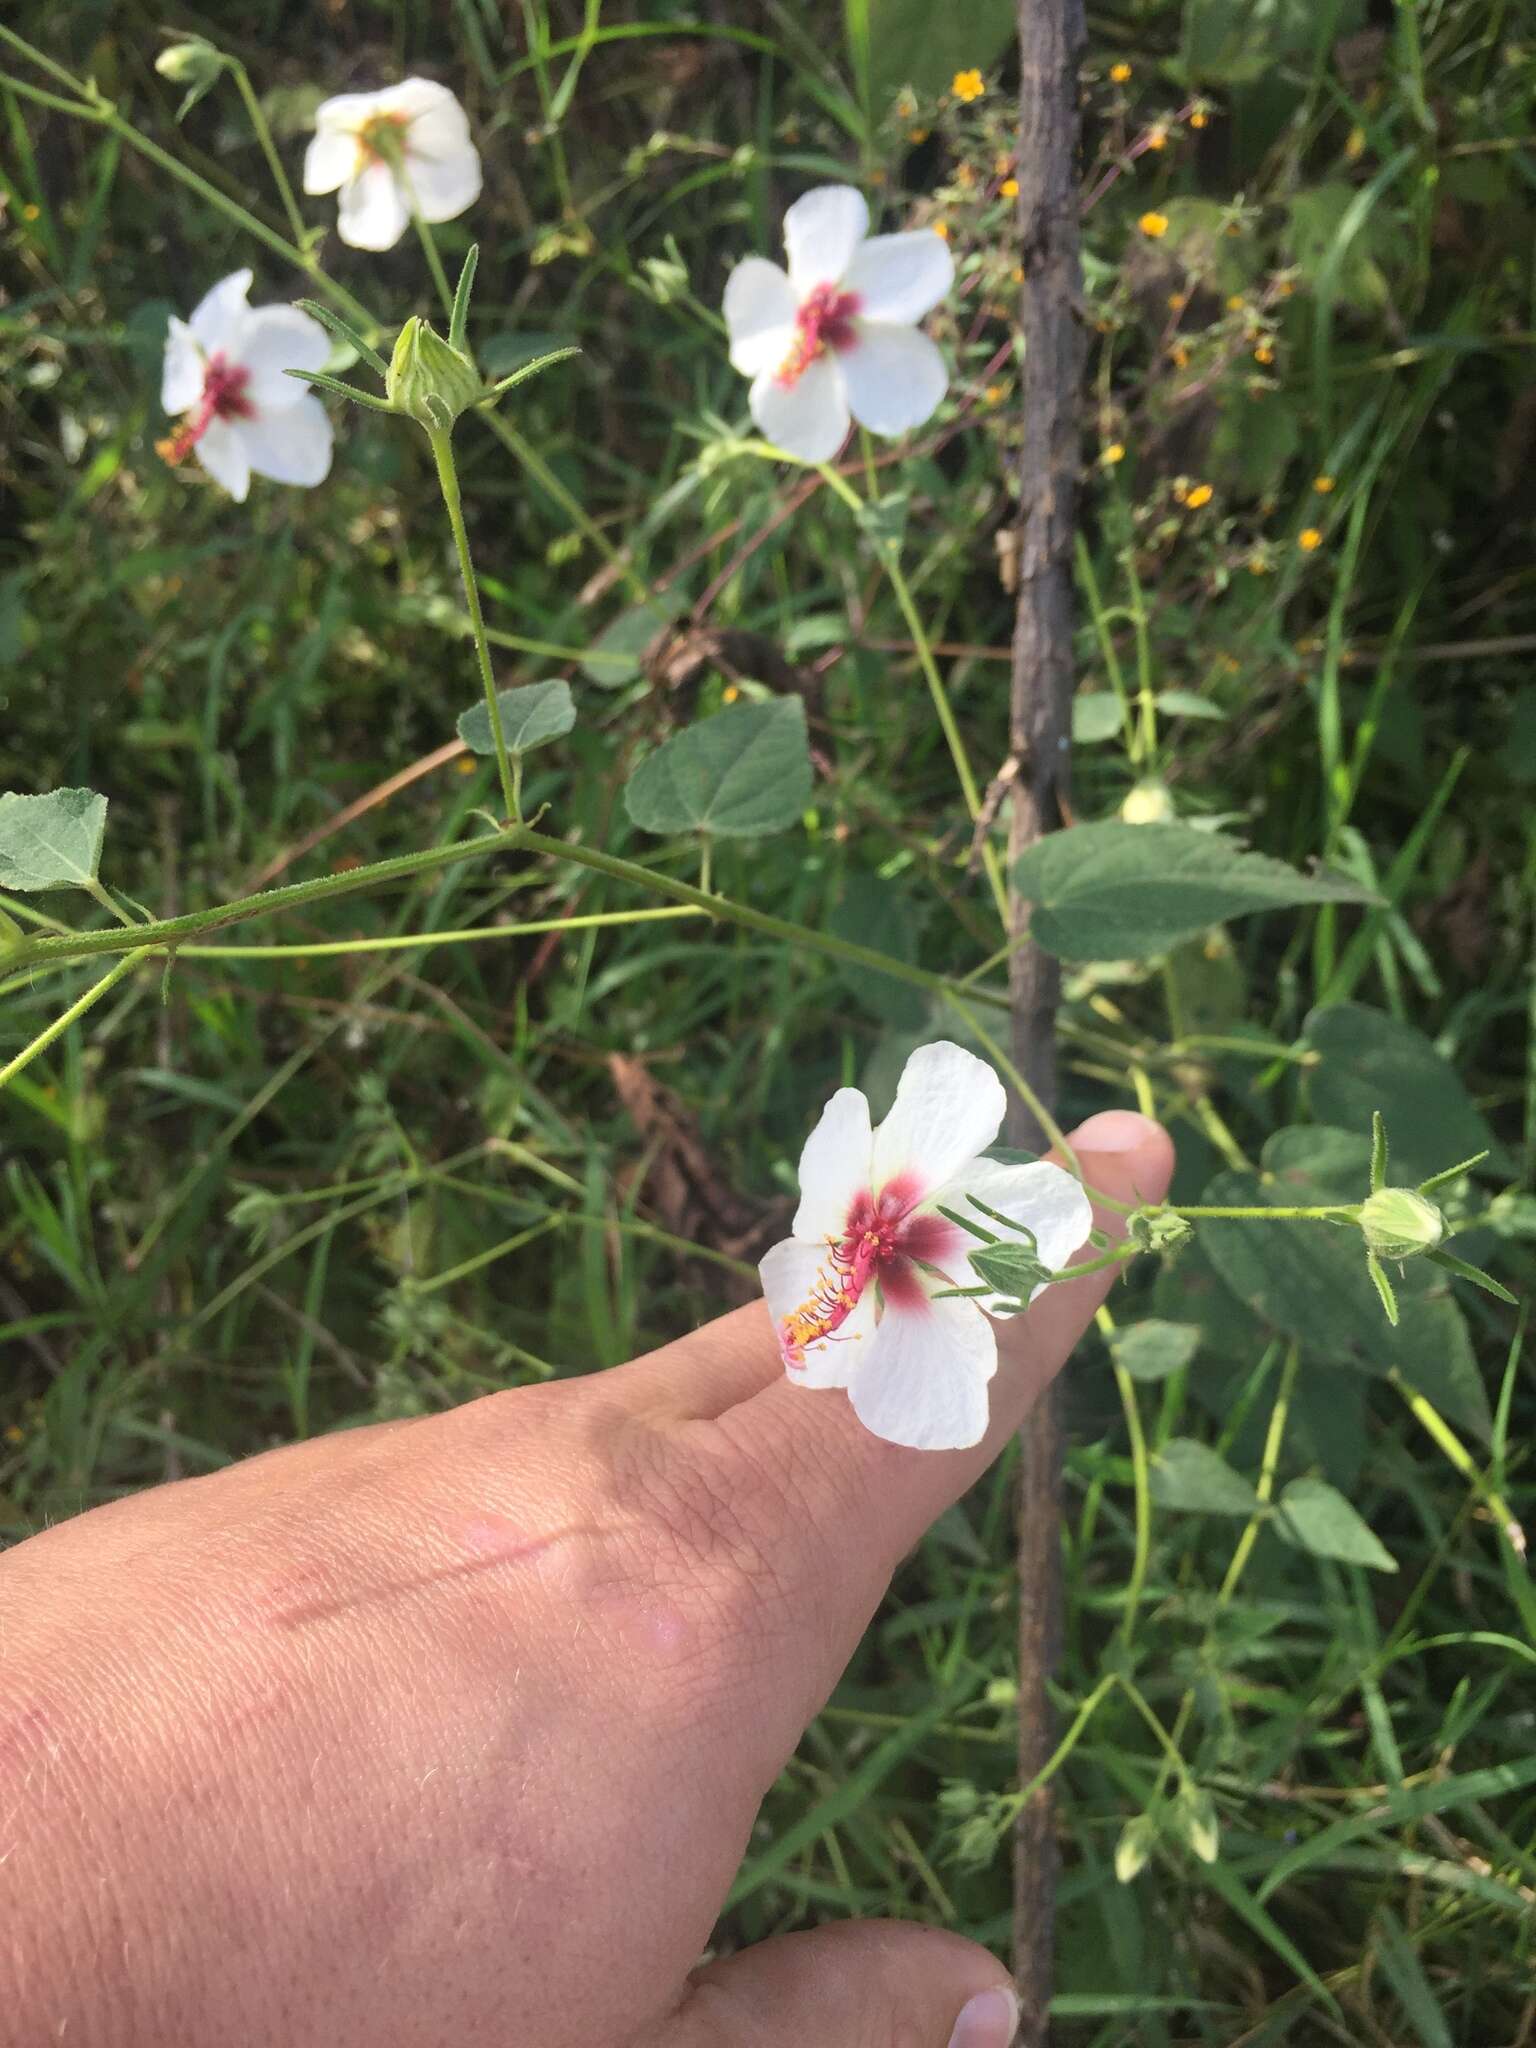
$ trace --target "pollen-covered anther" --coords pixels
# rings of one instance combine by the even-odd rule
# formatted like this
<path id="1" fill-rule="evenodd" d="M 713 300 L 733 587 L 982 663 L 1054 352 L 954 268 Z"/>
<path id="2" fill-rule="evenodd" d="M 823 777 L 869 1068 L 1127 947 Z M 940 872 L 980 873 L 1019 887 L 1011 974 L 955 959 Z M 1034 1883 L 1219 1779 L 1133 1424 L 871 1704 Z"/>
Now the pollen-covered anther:
<path id="1" fill-rule="evenodd" d="M 858 338 L 855 323 L 861 304 L 859 295 L 827 282 L 814 287 L 801 302 L 795 316 L 794 342 L 776 374 L 776 381 L 786 389 L 795 385 L 811 363 L 831 349 L 840 352 L 853 348 Z"/>

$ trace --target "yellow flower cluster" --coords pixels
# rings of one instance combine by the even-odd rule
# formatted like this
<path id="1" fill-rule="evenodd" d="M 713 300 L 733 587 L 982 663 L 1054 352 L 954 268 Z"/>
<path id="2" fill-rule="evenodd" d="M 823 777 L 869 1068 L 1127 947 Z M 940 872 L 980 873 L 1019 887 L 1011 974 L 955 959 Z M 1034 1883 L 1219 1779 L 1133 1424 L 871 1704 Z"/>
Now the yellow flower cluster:
<path id="1" fill-rule="evenodd" d="M 955 98 L 964 103 L 971 103 L 983 97 L 986 89 L 984 80 L 980 71 L 973 68 L 957 72 L 952 81 L 951 90 Z"/>

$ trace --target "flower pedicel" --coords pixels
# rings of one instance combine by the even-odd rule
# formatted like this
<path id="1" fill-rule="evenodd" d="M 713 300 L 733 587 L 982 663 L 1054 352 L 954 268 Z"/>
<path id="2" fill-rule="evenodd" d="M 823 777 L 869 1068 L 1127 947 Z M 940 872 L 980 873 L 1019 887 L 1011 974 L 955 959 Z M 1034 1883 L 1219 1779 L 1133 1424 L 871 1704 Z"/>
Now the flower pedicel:
<path id="1" fill-rule="evenodd" d="M 880 435 L 897 436 L 929 419 L 946 393 L 948 377 L 943 355 L 915 325 L 945 297 L 954 279 L 954 260 L 943 238 L 931 229 L 868 237 L 869 213 L 864 197 L 852 187 L 815 188 L 789 208 L 783 224 L 789 270 L 758 256 L 737 264 L 727 284 L 723 309 L 730 337 L 730 362 L 751 379 L 750 410 L 759 430 L 777 446 L 806 462 L 825 462 L 837 453 L 853 419 Z"/>
<path id="2" fill-rule="evenodd" d="M 1090 1236 L 1093 1212 L 1080 1182 L 1050 1161 L 1010 1166 L 980 1156 L 1001 1129 L 1007 1096 L 990 1066 L 955 1044 L 943 1041 L 920 1048 L 906 1063 L 889 1117 L 872 1130 L 866 1096 L 848 1087 L 834 1094 L 802 1151 L 794 1235 L 767 1252 L 759 1268 L 787 1374 L 800 1387 L 844 1389 L 864 1426 L 888 1441 L 918 1449 L 962 1448 L 978 1443 L 988 1426 L 988 1387 L 998 1360 L 990 1317 L 1010 1314 L 1018 1304 L 996 1292 L 965 1299 L 946 1291 L 985 1285 L 971 1258 L 990 1236 L 1028 1244 L 1047 1273 L 1063 1267 Z M 974 1235 L 951 1216 L 973 1217 L 982 1230 Z M 1007 1217 L 1019 1236 L 1008 1238 L 998 1217 Z"/>

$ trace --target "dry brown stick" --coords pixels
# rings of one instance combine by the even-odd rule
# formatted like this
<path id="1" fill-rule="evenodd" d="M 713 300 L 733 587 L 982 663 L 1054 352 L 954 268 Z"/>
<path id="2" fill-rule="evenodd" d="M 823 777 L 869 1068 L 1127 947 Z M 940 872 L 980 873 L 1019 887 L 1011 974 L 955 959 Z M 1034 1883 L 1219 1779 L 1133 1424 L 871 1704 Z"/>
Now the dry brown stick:
<path id="1" fill-rule="evenodd" d="M 1077 418 L 1083 343 L 1079 326 L 1078 66 L 1084 35 L 1082 0 L 1018 0 L 1021 71 L 1018 170 L 1023 274 L 1021 315 L 1024 345 L 1018 597 L 1011 688 L 1010 753 L 1023 764 L 1012 789 L 1010 862 L 1059 822 L 1066 782 L 1072 687 L 1072 545 L 1079 452 Z M 1019 1589 L 1020 1783 L 1029 1783 L 1046 1764 L 1053 1741 L 1047 1681 L 1056 1661 L 1061 1599 L 1060 1504 L 1061 1435 L 1056 1399 L 1041 1400 L 1022 1431 L 1017 1539 Z M 1020 1812 L 1015 1835 L 1014 1965 L 1023 2009 L 1022 2048 L 1044 2048 L 1052 1986 L 1056 1865 L 1053 1792 L 1047 1785 Z M 1014 951 L 1010 965 L 1013 1055 L 1025 1079 L 1047 1105 L 1056 1098 L 1055 1015 L 1060 990 L 1053 961 L 1025 944 Z M 1044 1136 L 1021 1101 L 1013 1103 L 1009 1130 L 1016 1144 L 1039 1148 Z M 1028 908 L 1014 893 L 1010 901 L 1013 937 L 1027 924 Z"/>

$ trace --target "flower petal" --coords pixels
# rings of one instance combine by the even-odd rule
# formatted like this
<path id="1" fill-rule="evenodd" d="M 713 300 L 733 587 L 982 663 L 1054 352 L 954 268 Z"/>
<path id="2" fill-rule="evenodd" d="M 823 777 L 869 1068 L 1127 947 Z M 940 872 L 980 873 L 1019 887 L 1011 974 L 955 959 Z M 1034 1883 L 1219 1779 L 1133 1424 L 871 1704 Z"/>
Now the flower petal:
<path id="1" fill-rule="evenodd" d="M 909 326 L 889 325 L 857 320 L 855 345 L 839 352 L 850 410 L 863 425 L 880 435 L 895 436 L 921 424 L 931 416 L 945 395 L 949 376 L 942 353 L 928 336 Z"/>
<path id="2" fill-rule="evenodd" d="M 301 402 L 307 394 L 305 384 L 285 374 L 290 369 L 320 370 L 330 355 L 330 338 L 320 323 L 296 307 L 275 305 L 252 309 L 240 338 L 239 362 L 250 374 L 245 396 L 262 413 L 285 410 Z"/>
<path id="3" fill-rule="evenodd" d="M 479 153 L 466 137 L 449 147 L 427 153 L 417 148 L 413 129 L 405 153 L 405 169 L 416 205 L 423 219 L 435 223 L 454 219 L 474 203 L 482 189 L 482 167 Z"/>
<path id="4" fill-rule="evenodd" d="M 238 503 L 243 503 L 248 495 L 251 469 L 243 437 L 230 422 L 214 417 L 195 444 L 199 461 L 208 474 Z"/>
<path id="5" fill-rule="evenodd" d="M 978 1158 L 930 1198 L 930 1206 L 941 1206 L 959 1215 L 973 1215 L 980 1225 L 1007 1241 L 1007 1235 L 968 1205 L 971 1196 L 1034 1233 L 1040 1262 L 1052 1269 L 1065 1265 L 1087 1240 L 1092 1226 L 1092 1204 L 1078 1179 L 1050 1161 L 1018 1165 Z M 990 1315 L 1006 1314 L 1004 1304 L 1013 1298 L 1001 1295 L 982 1300 L 979 1305 Z"/>
<path id="6" fill-rule="evenodd" d="M 847 289 L 859 295 L 861 314 L 872 321 L 912 325 L 946 297 L 954 282 L 954 258 L 945 239 L 930 229 L 867 238 L 855 251 L 842 280 Z"/>
<path id="7" fill-rule="evenodd" d="M 344 94 L 333 96 L 320 103 L 315 112 L 314 121 L 317 132 L 330 131 L 354 134 L 371 118 L 387 110 L 383 105 L 392 89 L 387 88 L 380 92 Z"/>
<path id="8" fill-rule="evenodd" d="M 811 190 L 789 208 L 783 221 L 789 273 L 798 293 L 803 295 L 816 284 L 841 281 L 869 224 L 868 208 L 862 194 L 850 186 L 827 186 Z"/>
<path id="9" fill-rule="evenodd" d="M 970 1447 L 984 1436 L 989 1416 L 988 1383 L 996 1370 L 996 1339 L 984 1316 L 968 1300 L 927 1300 L 922 1308 L 888 1308 L 879 1326 L 877 1344 L 859 1360 L 848 1381 L 849 1399 L 861 1422 L 879 1438 L 914 1449 L 935 1450 Z"/>
<path id="10" fill-rule="evenodd" d="M 754 421 L 767 439 L 805 462 L 825 462 L 837 453 L 849 431 L 849 407 L 837 358 L 830 353 L 812 361 L 791 384 L 781 384 L 775 370 L 765 370 L 757 376 L 750 390 L 750 408 Z"/>
<path id="11" fill-rule="evenodd" d="M 230 353 L 235 361 L 239 360 L 238 341 L 249 312 L 247 298 L 254 274 L 248 266 L 228 275 L 206 293 L 195 308 L 188 323 L 193 337 L 206 356 L 219 352 Z"/>
<path id="12" fill-rule="evenodd" d="M 766 1253 L 758 1265 L 768 1309 L 778 1335 L 786 1318 L 802 1308 L 824 1287 L 838 1279 L 829 1262 L 826 1246 L 793 1238 L 779 1242 Z M 868 1288 L 832 1335 L 804 1346 L 804 1365 L 785 1369 L 794 1384 L 811 1388 L 845 1387 L 854 1371 L 869 1354 L 876 1338 L 876 1298 L 874 1288 Z"/>
<path id="13" fill-rule="evenodd" d="M 792 1227 L 796 1238 L 824 1245 L 828 1239 L 841 1240 L 847 1228 L 848 1213 L 856 1196 L 870 1190 L 872 1139 L 868 1100 L 858 1089 L 841 1088 L 831 1097 L 803 1148 L 798 1169 L 800 1199 Z"/>
<path id="14" fill-rule="evenodd" d="M 172 315 L 168 323 L 162 374 L 161 402 L 164 412 L 173 416 L 184 412 L 197 403 L 203 389 L 205 362 L 189 324 Z"/>
<path id="15" fill-rule="evenodd" d="M 777 367 L 784 362 L 792 342 L 799 297 L 783 268 L 761 257 L 751 256 L 738 263 L 728 279 L 722 307 L 730 338 L 730 359 L 734 368 L 749 377 Z"/>
<path id="16" fill-rule="evenodd" d="M 940 1041 L 915 1050 L 903 1070 L 892 1110 L 874 1134 L 874 1188 L 876 1192 L 898 1177 L 913 1181 L 917 1199 L 925 1203 L 995 1139 L 1006 1109 L 1006 1092 L 988 1064 L 952 1042 Z"/>
<path id="17" fill-rule="evenodd" d="M 318 126 L 307 147 L 303 170 L 303 190 L 310 195 L 325 194 L 335 190 L 362 167 L 365 157 L 352 126 Z"/>
<path id="18" fill-rule="evenodd" d="M 409 223 L 409 212 L 391 168 L 382 162 L 374 162 L 340 187 L 338 233 L 347 245 L 374 251 L 388 250 L 398 241 Z"/>
<path id="19" fill-rule="evenodd" d="M 447 140 L 468 140 L 468 123 L 462 106 L 449 88 L 436 81 L 413 75 L 368 97 L 372 103 L 370 111 L 376 115 L 405 117 L 413 126 L 425 122 L 430 124 L 426 132 L 440 135 Z"/>
<path id="20" fill-rule="evenodd" d="M 298 404 L 234 423 L 251 471 L 281 483 L 310 487 L 322 482 L 331 465 L 333 433 L 330 419 L 318 397 L 301 391 Z"/>

